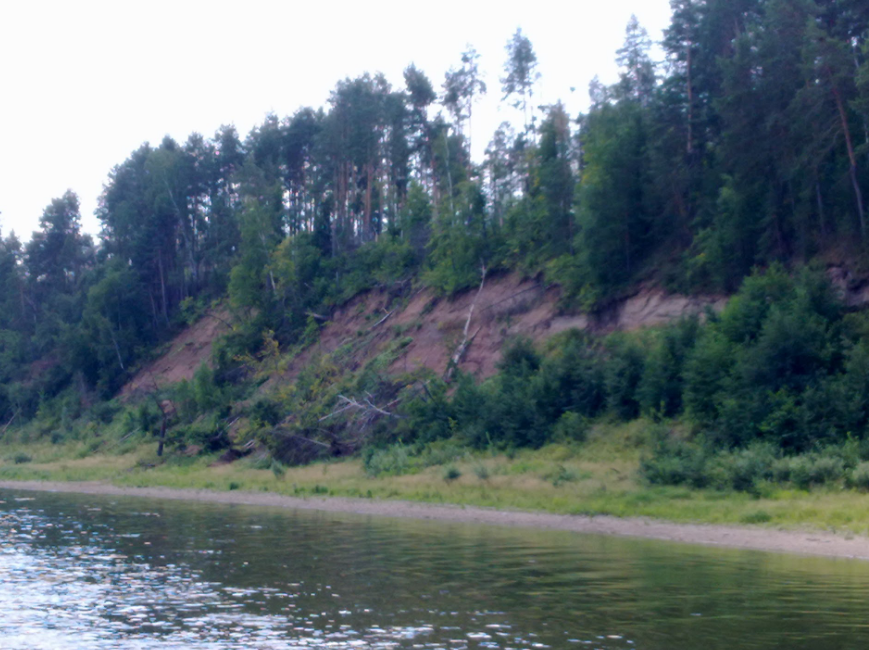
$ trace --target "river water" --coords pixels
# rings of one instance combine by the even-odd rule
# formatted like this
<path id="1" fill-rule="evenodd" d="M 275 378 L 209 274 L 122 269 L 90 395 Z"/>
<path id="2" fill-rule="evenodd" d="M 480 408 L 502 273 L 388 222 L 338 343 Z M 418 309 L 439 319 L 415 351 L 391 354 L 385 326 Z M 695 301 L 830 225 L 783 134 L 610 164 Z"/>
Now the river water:
<path id="1" fill-rule="evenodd" d="M 670 650 L 731 648 L 839 650 L 869 648 L 869 563 L 706 548 L 576 534 L 261 508 L 139 499 L 0 491 L 0 649 L 208 648 L 357 649 L 565 648 Z"/>

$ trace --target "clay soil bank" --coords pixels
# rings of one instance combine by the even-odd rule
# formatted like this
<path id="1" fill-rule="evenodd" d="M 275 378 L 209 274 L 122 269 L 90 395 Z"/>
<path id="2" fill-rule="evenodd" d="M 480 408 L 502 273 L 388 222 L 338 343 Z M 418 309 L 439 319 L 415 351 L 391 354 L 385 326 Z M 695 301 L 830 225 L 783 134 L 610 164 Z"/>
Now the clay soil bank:
<path id="1" fill-rule="evenodd" d="M 683 524 L 640 518 L 595 517 L 502 510 L 466 506 L 440 505 L 403 501 L 356 499 L 339 497 L 303 498 L 275 494 L 237 491 L 222 492 L 207 490 L 148 487 L 122 487 L 99 482 L 0 481 L 0 489 L 23 490 L 194 501 L 212 503 L 276 507 L 290 509 L 348 513 L 366 516 L 388 517 L 568 531 L 584 534 L 595 534 L 652 539 L 682 543 L 773 552 L 869 560 L 869 538 L 861 536 L 845 537 L 825 532 L 788 531 L 762 528 L 700 524 Z"/>

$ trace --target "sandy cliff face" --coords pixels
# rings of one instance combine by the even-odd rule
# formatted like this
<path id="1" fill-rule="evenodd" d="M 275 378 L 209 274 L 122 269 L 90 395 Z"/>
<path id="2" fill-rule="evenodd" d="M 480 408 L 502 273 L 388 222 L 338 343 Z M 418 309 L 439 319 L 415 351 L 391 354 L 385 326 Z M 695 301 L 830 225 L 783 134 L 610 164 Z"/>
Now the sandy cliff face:
<path id="1" fill-rule="evenodd" d="M 561 314 L 558 308 L 560 290 L 514 274 L 489 277 L 481 288 L 472 289 L 450 299 L 436 297 L 427 290 L 419 290 L 409 295 L 396 297 L 385 291 L 373 290 L 360 295 L 334 310 L 328 323 L 322 328 L 318 344 L 298 354 L 284 373 L 269 380 L 269 385 L 291 380 L 314 356 L 332 352 L 349 343 L 359 343 L 345 361 L 352 369 L 372 358 L 400 338 L 404 347 L 390 369 L 396 373 L 426 367 L 442 375 L 460 346 L 465 343 L 460 366 L 480 379 L 490 376 L 495 372 L 505 340 L 517 336 L 525 336 L 539 342 L 570 328 L 604 333 L 619 330 L 632 330 L 664 324 L 688 315 L 701 314 L 710 308 L 719 312 L 727 302 L 723 296 L 685 296 L 668 294 L 657 288 L 643 289 L 597 314 Z M 191 378 L 201 363 L 210 363 L 213 341 L 228 330 L 229 313 L 217 312 L 204 317 L 173 340 L 166 353 L 143 368 L 121 392 L 127 396 Z"/>
<path id="2" fill-rule="evenodd" d="M 185 379 L 190 380 L 202 363 L 211 363 L 213 342 L 230 329 L 230 314 L 224 310 L 218 310 L 208 313 L 173 339 L 170 343 L 166 352 L 140 369 L 121 391 L 120 396 L 126 398 L 145 392 L 149 392 Z"/>

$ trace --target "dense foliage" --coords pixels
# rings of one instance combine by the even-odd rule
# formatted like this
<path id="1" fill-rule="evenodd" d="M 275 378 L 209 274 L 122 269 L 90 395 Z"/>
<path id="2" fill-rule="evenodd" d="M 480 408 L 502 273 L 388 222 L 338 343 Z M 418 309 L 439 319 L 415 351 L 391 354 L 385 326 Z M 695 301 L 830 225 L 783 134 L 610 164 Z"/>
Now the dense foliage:
<path id="1" fill-rule="evenodd" d="M 499 374 L 480 385 L 464 375 L 450 392 L 444 384 L 432 379 L 426 394 L 418 393 L 401 408 L 404 418 L 384 431 L 384 442 L 430 442 L 451 437 L 477 449 L 505 449 L 583 440 L 593 419 L 601 417 L 629 421 L 643 415 L 651 421 L 670 422 L 675 418 L 690 425 L 696 435 L 680 440 L 663 434 L 643 470 L 651 482 L 691 484 L 700 488 L 712 484 L 747 489 L 760 479 L 793 480 L 803 488 L 810 483 L 843 478 L 846 469 L 854 469 L 861 460 L 869 460 L 869 322 L 865 313 L 846 313 L 823 274 L 805 269 L 793 278 L 776 266 L 748 277 L 721 315 L 710 313 L 704 326 L 695 317 L 655 330 L 596 339 L 578 331 L 558 336 L 540 351 L 525 340 L 517 340 L 505 350 Z"/>
<path id="2" fill-rule="evenodd" d="M 519 30 L 508 42 L 502 96 L 522 112 L 523 125 L 501 124 L 479 164 L 470 159 L 474 100 L 487 91 L 472 47 L 447 74 L 440 94 L 422 71 L 409 65 L 401 88 L 370 74 L 338 82 L 324 108 L 302 108 L 288 118 L 270 115 L 243 140 L 230 126 L 208 138 L 193 133 L 183 145 L 167 137 L 156 147 L 144 144 L 112 170 L 98 205 L 102 231 L 97 242 L 82 232 L 77 197 L 71 191 L 46 207 L 39 229 L 25 246 L 11 233 L 0 241 L 0 425 L 39 418 L 48 430 L 60 430 L 96 403 L 113 396 L 139 362 L 212 300 L 224 297 L 244 325 L 218 345 L 216 373 L 181 389 L 182 420 L 205 440 L 220 439 L 221 422 L 197 420 L 198 414 L 224 412 L 240 365 L 270 340 L 284 346 L 315 341 L 322 313 L 375 284 L 399 290 L 419 281 L 445 295 L 479 284 L 481 273 L 514 267 L 560 284 L 566 301 L 589 308 L 605 303 L 633 282 L 650 279 L 682 291 L 736 291 L 755 266 L 770 270 L 750 276 L 729 308 L 706 327 L 689 321 L 646 337 L 615 336 L 601 342 L 575 336 L 547 354 L 519 341 L 506 352 L 499 376 L 480 386 L 460 374 L 455 390 L 429 383 L 424 398 L 411 394 L 398 433 L 432 440 L 458 434 L 474 445 L 539 445 L 557 435 L 581 436 L 588 420 L 606 413 L 625 420 L 641 415 L 690 418 L 718 447 L 739 448 L 764 440 L 778 449 L 804 451 L 817 443 L 864 436 L 869 412 L 865 399 L 869 356 L 862 320 L 845 314 L 818 274 L 793 272 L 799 263 L 832 249 L 863 265 L 867 233 L 864 198 L 869 184 L 869 7 L 856 0 L 672 0 L 673 18 L 662 44 L 667 61 L 655 64 L 647 32 L 633 19 L 616 58 L 622 73 L 614 86 L 592 82 L 590 111 L 570 117 L 561 104 L 534 107 L 537 61 L 531 42 Z"/>

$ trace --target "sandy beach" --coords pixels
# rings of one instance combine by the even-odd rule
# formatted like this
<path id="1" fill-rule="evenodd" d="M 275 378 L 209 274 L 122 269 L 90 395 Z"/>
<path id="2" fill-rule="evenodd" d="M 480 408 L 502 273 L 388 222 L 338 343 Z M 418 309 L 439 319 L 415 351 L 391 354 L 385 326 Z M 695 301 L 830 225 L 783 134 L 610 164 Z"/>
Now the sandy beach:
<path id="1" fill-rule="evenodd" d="M 466 506 L 430 504 L 416 502 L 322 497 L 301 498 L 262 492 L 218 491 L 153 487 L 121 487 L 99 482 L 0 481 L 0 489 L 23 490 L 194 501 L 227 504 L 276 507 L 290 509 L 348 513 L 371 516 L 472 523 L 477 524 L 559 530 L 585 534 L 596 534 L 653 539 L 682 543 L 797 554 L 869 560 L 869 538 L 860 536 L 848 537 L 825 532 L 780 530 L 770 528 L 676 523 L 640 518 L 595 517 L 491 509 Z"/>

